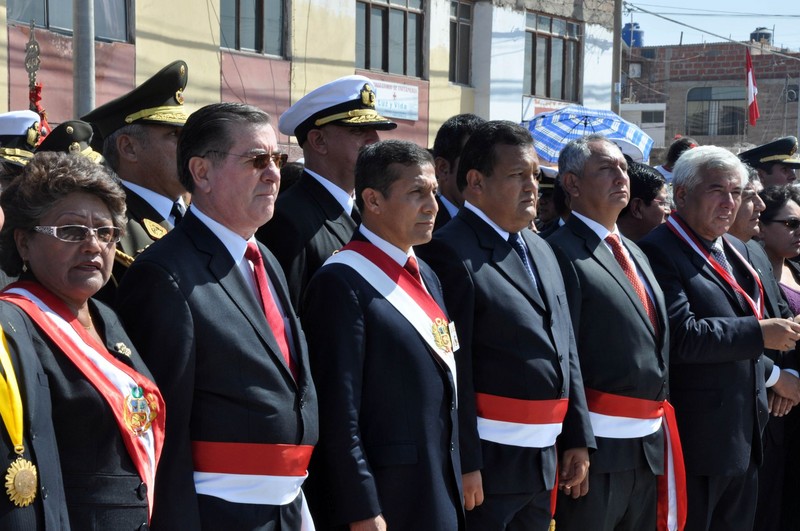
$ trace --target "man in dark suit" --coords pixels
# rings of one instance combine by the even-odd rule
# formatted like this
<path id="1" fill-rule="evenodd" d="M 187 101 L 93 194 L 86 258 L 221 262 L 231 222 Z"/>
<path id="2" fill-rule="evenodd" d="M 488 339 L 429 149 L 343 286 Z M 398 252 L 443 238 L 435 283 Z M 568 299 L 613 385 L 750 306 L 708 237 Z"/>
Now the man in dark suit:
<path id="1" fill-rule="evenodd" d="M 763 457 L 761 435 L 768 418 L 765 375 L 772 372 L 772 362 L 762 355 L 765 349 L 789 350 L 800 336 L 800 325 L 784 318 L 767 318 L 763 308 L 763 287 L 757 274 L 747 263 L 748 250 L 739 239 L 723 236 L 733 223 L 747 176 L 744 166 L 729 151 L 712 146 L 703 146 L 684 153 L 676 164 L 673 175 L 675 214 L 640 241 L 664 293 L 670 320 L 670 390 L 678 421 L 686 468 L 688 505 L 687 530 L 753 530 L 757 490 L 757 471 Z"/>
<path id="2" fill-rule="evenodd" d="M 97 297 L 113 305 L 117 287 L 130 264 L 145 248 L 165 235 L 183 215 L 189 196 L 179 179 L 176 167 L 176 149 L 179 133 L 187 118 L 183 96 L 188 79 L 188 67 L 184 61 L 175 61 L 165 67 L 132 91 L 93 110 L 81 119 L 94 125 L 95 134 L 91 145 L 101 147 L 107 164 L 119 177 L 126 195 L 128 221 L 124 237 L 117 245 L 117 254 L 112 277 Z"/>
<path id="3" fill-rule="evenodd" d="M 325 263 L 309 284 L 302 314 L 320 403 L 320 445 L 311 471 L 319 485 L 317 501 L 309 494 L 316 521 L 320 528 L 454 530 L 465 528 L 460 485 L 454 349 L 438 279 L 425 263 L 417 262 L 412 246 L 430 241 L 436 209 L 435 196 L 436 182 L 430 153 L 412 143 L 392 140 L 370 145 L 361 151 L 355 170 L 357 201 L 363 221 L 350 243 Z"/>
<path id="4" fill-rule="evenodd" d="M 775 502 L 784 498 L 785 488 L 784 482 L 787 454 L 796 450 L 786 447 L 786 415 L 800 399 L 800 381 L 797 377 L 798 363 L 795 351 L 766 350 L 765 354 L 774 364 L 772 372 L 766 375 L 766 385 L 768 389 L 768 403 L 771 416 L 763 435 L 764 461 L 759 470 L 758 500 L 756 510 L 756 520 L 760 531 L 777 531 L 781 530 L 782 504 Z M 764 249 L 759 242 L 753 239 L 759 234 L 760 226 L 759 219 L 766 206 L 759 193 L 763 188 L 755 171 L 751 171 L 742 193 L 742 200 L 735 219 L 728 233 L 746 244 L 749 254 L 748 259 L 760 278 L 764 289 L 766 315 L 770 317 L 783 317 L 789 319 L 794 317 L 773 274 L 773 269 Z"/>
<path id="5" fill-rule="evenodd" d="M 658 171 L 647 165 L 631 161 L 628 165 L 628 174 L 630 182 L 630 198 L 628 204 L 620 213 L 617 219 L 617 225 L 621 234 L 635 243 L 659 225 L 665 222 L 671 210 L 671 204 L 665 179 Z"/>
<path id="6" fill-rule="evenodd" d="M 437 202 L 439 207 L 434 227 L 434 232 L 438 230 L 454 217 L 463 203 L 463 196 L 458 188 L 457 181 L 458 166 L 463 147 L 474 130 L 486 120 L 473 114 L 466 113 L 453 116 L 444 122 L 438 131 L 433 146 L 434 165 L 438 184 Z"/>
<path id="7" fill-rule="evenodd" d="M 193 205 L 180 225 L 138 257 L 126 275 L 119 291 L 119 308 L 127 329 L 152 372 L 164 396 L 167 409 L 167 437 L 157 479 L 159 486 L 153 519 L 153 529 L 300 529 L 305 506 L 300 489 L 317 435 L 317 401 L 309 369 L 305 339 L 288 295 L 285 279 L 276 260 L 265 247 L 258 245 L 252 235 L 272 214 L 279 183 L 277 140 L 266 113 L 252 106 L 222 102 L 202 108 L 189 118 L 178 142 L 178 162 L 182 184 L 193 193 Z"/>
<path id="8" fill-rule="evenodd" d="M 477 128 L 464 147 L 457 180 L 466 200 L 456 217 L 437 233 L 431 243 L 418 250 L 441 278 L 448 310 L 457 330 L 461 349 L 458 353 L 459 428 L 465 504 L 468 527 L 488 531 L 504 529 L 546 530 L 551 522 L 551 491 L 558 487 L 578 497 L 588 466 L 588 448 L 594 447 L 563 281 L 553 252 L 543 240 L 526 229 L 535 216 L 537 161 L 529 131 L 512 122 L 490 121 Z M 560 433 L 560 470 L 557 476 L 555 440 Z"/>
<path id="9" fill-rule="evenodd" d="M 376 91 L 372 82 L 364 76 L 353 75 L 337 79 L 310 92 L 286 111 L 280 118 L 279 129 L 283 134 L 295 136 L 303 150 L 305 170 L 298 182 L 279 198 L 273 219 L 258 231 L 257 238 L 266 244 L 279 260 L 287 278 L 292 302 L 298 309 L 309 280 L 325 260 L 349 241 L 359 221 L 359 214 L 353 209 L 354 172 L 355 162 L 360 149 L 379 140 L 378 131 L 395 129 L 398 125 L 376 113 Z"/>
<path id="10" fill-rule="evenodd" d="M 559 496 L 556 519 L 559 530 L 632 530 L 655 529 L 657 520 L 657 476 L 665 474 L 665 428 L 663 410 L 668 393 L 667 375 L 669 332 L 663 295 L 644 255 L 633 242 L 621 236 L 615 224 L 619 213 L 629 202 L 630 188 L 626 160 L 618 147 L 600 135 L 590 135 L 569 143 L 559 154 L 559 171 L 562 186 L 571 199 L 571 214 L 565 225 L 548 238 L 559 262 L 567 292 L 582 374 L 598 449 L 591 455 L 588 495 L 577 499 L 564 495 Z M 649 406 L 651 414 L 641 415 L 641 406 Z M 621 333 L 608 333 L 612 329 L 620 329 Z"/>

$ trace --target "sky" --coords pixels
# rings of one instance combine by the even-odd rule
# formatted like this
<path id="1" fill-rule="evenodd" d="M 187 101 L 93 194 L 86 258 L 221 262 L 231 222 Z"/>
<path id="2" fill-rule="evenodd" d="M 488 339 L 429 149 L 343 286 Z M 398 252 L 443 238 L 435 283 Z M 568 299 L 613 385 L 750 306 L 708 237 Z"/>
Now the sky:
<path id="1" fill-rule="evenodd" d="M 638 23 L 643 32 L 644 46 L 651 46 L 680 44 L 682 32 L 683 44 L 724 41 L 710 33 L 740 41 L 748 40 L 751 32 L 758 27 L 766 27 L 774 32 L 774 45 L 786 47 L 791 51 L 800 51 L 800 3 L 795 0 L 724 0 L 623 0 L 623 25 L 630 22 Z M 686 27 L 651 14 L 642 13 L 640 9 L 666 17 L 695 28 Z"/>

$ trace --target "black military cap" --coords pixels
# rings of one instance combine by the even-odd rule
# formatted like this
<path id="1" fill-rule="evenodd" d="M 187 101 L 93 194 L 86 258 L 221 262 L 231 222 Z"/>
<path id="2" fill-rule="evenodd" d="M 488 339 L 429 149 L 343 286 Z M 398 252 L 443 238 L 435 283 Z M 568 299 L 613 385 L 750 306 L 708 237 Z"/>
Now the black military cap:
<path id="1" fill-rule="evenodd" d="M 0 114 L 0 161 L 22 167 L 26 165 L 33 156 L 33 151 L 40 138 L 40 116 L 35 112 L 28 110 L 20 110 Z"/>
<path id="2" fill-rule="evenodd" d="M 544 166 L 540 166 L 539 183 L 539 188 L 540 192 L 545 193 L 552 192 L 555 185 L 558 172 L 557 168 L 555 168 Z"/>
<path id="3" fill-rule="evenodd" d="M 798 141 L 796 137 L 792 136 L 787 136 L 751 149 L 738 155 L 741 160 L 753 167 L 757 168 L 766 164 L 778 162 L 794 168 L 800 167 L 800 157 L 797 153 L 798 149 Z"/>
<path id="4" fill-rule="evenodd" d="M 342 126 L 357 127 L 366 127 L 379 130 L 391 130 L 397 127 L 396 123 L 378 114 L 376 110 L 376 90 L 371 80 L 358 74 L 340 78 L 317 88 L 303 97 L 283 113 L 279 120 L 279 129 L 282 134 L 296 136 L 299 144 L 303 145 L 310 130 L 332 123 Z"/>
<path id="5" fill-rule="evenodd" d="M 52 152 L 61 152 L 79 154 L 84 155 L 94 162 L 98 163 L 102 163 L 103 159 L 102 155 L 91 148 L 91 141 L 93 134 L 92 126 L 87 122 L 79 120 L 71 120 L 62 123 L 50 132 L 36 149 L 36 153 L 45 151 Z"/>
<path id="6" fill-rule="evenodd" d="M 188 80 L 188 67 L 184 61 L 178 60 L 168 65 L 132 91 L 97 108 L 85 115 L 81 119 L 92 124 L 99 135 L 104 139 L 122 127 L 133 123 L 178 126 L 182 128 L 188 116 L 185 110 L 183 94 Z M 97 146 L 97 138 L 92 145 Z"/>

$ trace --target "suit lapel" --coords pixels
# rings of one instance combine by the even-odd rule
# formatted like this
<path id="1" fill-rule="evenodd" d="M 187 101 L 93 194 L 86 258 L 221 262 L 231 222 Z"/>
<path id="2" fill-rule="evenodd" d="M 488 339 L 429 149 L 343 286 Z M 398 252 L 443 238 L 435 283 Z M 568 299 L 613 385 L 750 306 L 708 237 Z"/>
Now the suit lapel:
<path id="1" fill-rule="evenodd" d="M 479 244 L 491 254 L 491 261 L 500 272 L 535 305 L 546 311 L 543 299 L 533 284 L 519 257 L 508 242 L 503 241 L 499 234 L 490 226 L 468 209 L 462 208 L 456 217 L 460 217 L 472 227 L 478 238 Z M 538 269 L 538 261 L 534 258 L 533 263 Z M 524 236 L 527 245 L 531 239 Z M 540 283 L 544 277 L 540 274 Z"/>
<path id="2" fill-rule="evenodd" d="M 304 190 L 311 200 L 324 212 L 325 218 L 325 225 L 331 233 L 335 235 L 342 246 L 347 244 L 356 228 L 356 224 L 349 214 L 345 213 L 342 207 L 330 193 L 313 177 L 309 173 L 304 173 L 298 183 Z"/>
<path id="3" fill-rule="evenodd" d="M 229 252 L 222 243 L 190 210 L 176 230 L 183 230 L 199 251 L 209 256 L 207 267 L 220 286 L 230 299 L 234 306 L 238 308 L 250 323 L 270 351 L 276 363 L 283 366 L 286 372 L 290 372 L 274 336 L 269 328 L 263 311 L 259 302 L 245 280 L 240 273 Z M 287 312 L 293 308 L 283 293 L 284 297 L 280 300 Z M 267 271 L 275 284 L 274 272 Z"/>

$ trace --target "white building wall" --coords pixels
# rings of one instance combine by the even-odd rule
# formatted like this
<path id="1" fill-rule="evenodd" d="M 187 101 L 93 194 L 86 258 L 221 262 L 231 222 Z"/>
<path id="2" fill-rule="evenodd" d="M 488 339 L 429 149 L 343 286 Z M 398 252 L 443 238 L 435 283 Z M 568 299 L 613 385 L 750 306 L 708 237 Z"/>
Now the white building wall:
<path id="1" fill-rule="evenodd" d="M 582 100 L 585 107 L 611 110 L 612 95 L 613 34 L 614 33 L 601 26 L 587 23 L 585 29 L 584 46 Z"/>

